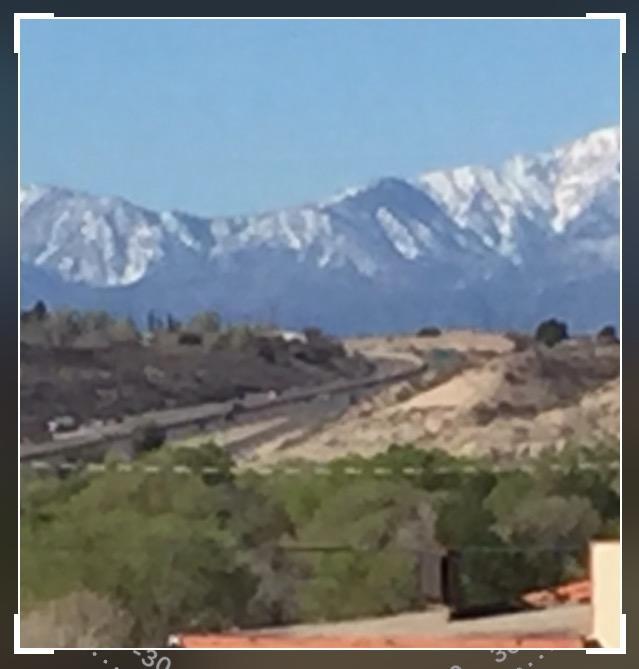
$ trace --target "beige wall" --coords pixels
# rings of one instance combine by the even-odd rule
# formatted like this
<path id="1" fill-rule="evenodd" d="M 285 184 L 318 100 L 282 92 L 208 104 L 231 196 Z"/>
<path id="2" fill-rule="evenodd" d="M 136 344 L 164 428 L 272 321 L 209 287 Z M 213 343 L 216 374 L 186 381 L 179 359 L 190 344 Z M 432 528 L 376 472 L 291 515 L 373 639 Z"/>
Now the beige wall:
<path id="1" fill-rule="evenodd" d="M 593 621 L 593 637 L 602 647 L 615 648 L 620 647 L 620 629 L 621 607 L 620 584 L 621 555 L 619 541 L 599 541 L 591 543 L 591 569 Z"/>

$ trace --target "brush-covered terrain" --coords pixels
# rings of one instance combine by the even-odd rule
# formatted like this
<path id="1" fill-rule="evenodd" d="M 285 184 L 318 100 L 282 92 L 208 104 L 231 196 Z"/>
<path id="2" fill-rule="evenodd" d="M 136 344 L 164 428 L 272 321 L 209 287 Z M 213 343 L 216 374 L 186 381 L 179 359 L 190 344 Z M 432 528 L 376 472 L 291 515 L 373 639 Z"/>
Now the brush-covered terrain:
<path id="1" fill-rule="evenodd" d="M 47 439 L 46 422 L 57 416 L 71 415 L 80 423 L 96 420 L 116 419 L 149 411 L 217 402 L 259 393 L 279 393 L 292 388 L 304 388 L 338 380 L 363 378 L 373 370 L 373 365 L 358 354 L 349 354 L 338 340 L 312 328 L 289 338 L 273 329 L 260 326 L 224 326 L 213 313 L 197 315 L 187 324 L 155 318 L 151 332 L 143 333 L 131 322 L 114 318 L 103 312 L 56 311 L 51 313 L 28 312 L 23 315 L 21 327 L 21 425 L 23 437 L 35 441 Z"/>

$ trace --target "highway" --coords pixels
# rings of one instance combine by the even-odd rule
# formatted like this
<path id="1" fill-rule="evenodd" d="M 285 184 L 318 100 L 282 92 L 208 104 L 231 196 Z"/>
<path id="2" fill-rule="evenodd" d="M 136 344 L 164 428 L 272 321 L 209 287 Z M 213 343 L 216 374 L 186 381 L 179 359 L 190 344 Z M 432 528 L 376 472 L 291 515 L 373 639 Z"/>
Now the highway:
<path id="1" fill-rule="evenodd" d="M 381 358 L 376 360 L 376 371 L 362 379 L 334 382 L 306 389 L 291 389 L 274 398 L 262 394 L 251 396 L 232 402 L 202 404 L 195 406 L 154 411 L 127 417 L 118 423 L 84 426 L 73 432 L 58 436 L 53 440 L 36 444 L 23 442 L 20 449 L 20 462 L 39 460 L 62 461 L 70 458 L 85 460 L 101 459 L 108 451 L 114 450 L 128 456 L 132 455 L 132 435 L 138 427 L 152 422 L 165 430 L 168 440 L 184 439 L 196 435 L 256 423 L 265 427 L 234 440 L 223 443 L 233 454 L 240 457 L 248 453 L 263 441 L 281 434 L 301 434 L 337 417 L 348 408 L 353 400 L 375 391 L 380 387 L 421 375 L 427 370 L 428 365 L 395 358 Z M 268 418 L 281 418 L 278 423 L 269 425 Z"/>

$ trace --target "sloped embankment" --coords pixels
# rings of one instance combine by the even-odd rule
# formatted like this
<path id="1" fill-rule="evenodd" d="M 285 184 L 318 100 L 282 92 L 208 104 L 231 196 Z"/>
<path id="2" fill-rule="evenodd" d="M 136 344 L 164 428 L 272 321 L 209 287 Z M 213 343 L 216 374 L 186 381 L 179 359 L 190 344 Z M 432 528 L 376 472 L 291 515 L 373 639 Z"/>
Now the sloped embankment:
<path id="1" fill-rule="evenodd" d="M 349 453 L 371 454 L 385 450 L 391 443 L 411 443 L 425 448 L 440 447 L 455 453 L 508 455 L 531 454 L 547 446 L 561 447 L 570 440 L 593 441 L 619 439 L 619 346 L 596 343 L 585 338 L 566 342 L 553 348 L 532 346 L 522 351 L 506 350 L 490 358 L 467 356 L 469 367 L 462 369 L 443 382 L 432 384 L 433 379 L 425 375 L 420 384 L 402 384 L 387 390 L 373 400 L 355 406 L 339 420 L 305 439 L 269 455 L 272 460 L 296 457 L 326 460 Z"/>

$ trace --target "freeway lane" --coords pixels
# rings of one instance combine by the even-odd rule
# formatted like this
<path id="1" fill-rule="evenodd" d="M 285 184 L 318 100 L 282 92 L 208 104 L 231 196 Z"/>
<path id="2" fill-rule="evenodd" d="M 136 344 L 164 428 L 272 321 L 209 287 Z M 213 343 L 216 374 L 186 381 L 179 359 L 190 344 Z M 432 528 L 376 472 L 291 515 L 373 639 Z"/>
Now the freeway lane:
<path id="1" fill-rule="evenodd" d="M 39 444 L 21 443 L 20 452 L 21 461 L 82 457 L 90 458 L 101 457 L 109 450 L 113 449 L 130 455 L 131 437 L 135 429 L 151 421 L 165 429 L 169 439 L 180 439 L 227 423 L 229 412 L 234 404 L 239 405 L 240 409 L 232 423 L 263 419 L 274 412 L 288 416 L 292 423 L 307 424 L 311 415 L 316 417 L 309 421 L 313 424 L 327 420 L 345 409 L 344 398 L 348 398 L 350 393 L 364 391 L 422 374 L 427 368 L 426 364 L 419 365 L 394 358 L 378 358 L 376 362 L 376 370 L 371 376 L 354 381 L 339 381 L 308 389 L 291 389 L 273 400 L 259 396 L 246 398 L 240 402 L 210 403 L 191 407 L 160 410 L 128 417 L 119 423 L 83 427 L 73 433 Z M 342 398 L 340 402 L 326 402 L 325 406 L 334 405 L 331 411 L 321 411 L 313 400 Z M 299 412 L 299 406 L 305 403 L 315 405 L 303 412 Z M 249 445 L 258 438 L 252 435 Z"/>

